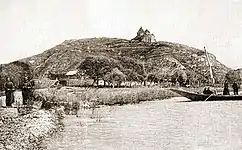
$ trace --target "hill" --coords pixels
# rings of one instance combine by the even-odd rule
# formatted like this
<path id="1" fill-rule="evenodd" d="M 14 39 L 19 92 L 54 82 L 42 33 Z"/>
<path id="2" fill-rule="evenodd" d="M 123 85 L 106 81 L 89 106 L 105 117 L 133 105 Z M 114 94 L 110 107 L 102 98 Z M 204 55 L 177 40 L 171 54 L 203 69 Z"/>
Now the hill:
<path id="1" fill-rule="evenodd" d="M 200 85 L 209 81 L 209 72 L 204 51 L 195 48 L 180 44 L 162 41 L 149 43 L 126 40 L 127 39 L 109 38 L 88 38 L 90 39 L 67 40 L 60 44 L 37 55 L 19 60 L 21 62 L 29 65 L 33 71 L 35 78 L 42 78 L 50 74 L 63 74 L 73 70 L 79 70 L 79 72 L 86 73 L 81 66 L 82 64 L 88 58 L 99 62 L 104 60 L 110 64 L 109 71 L 104 73 L 110 72 L 110 69 L 117 68 L 128 77 L 131 74 L 135 74 L 136 78 L 130 78 L 130 80 L 164 81 L 171 80 L 174 78 L 178 79 L 181 77 L 183 78 L 192 85 Z M 214 55 L 209 53 L 209 56 L 212 66 L 216 83 L 222 83 L 224 76 L 230 69 L 218 61 Z M 104 67 L 102 62 L 99 69 Z"/>

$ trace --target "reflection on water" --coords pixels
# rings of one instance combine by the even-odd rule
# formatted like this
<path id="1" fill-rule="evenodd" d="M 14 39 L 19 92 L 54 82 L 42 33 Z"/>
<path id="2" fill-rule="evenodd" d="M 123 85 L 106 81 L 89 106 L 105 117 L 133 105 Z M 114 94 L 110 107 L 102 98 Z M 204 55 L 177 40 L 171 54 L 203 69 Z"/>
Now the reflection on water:
<path id="1" fill-rule="evenodd" d="M 119 149 L 164 149 L 168 150 L 187 149 L 195 150 L 196 149 L 207 150 L 222 149 L 226 150 L 233 149 L 242 149 L 242 101 L 230 101 L 208 102 L 178 102 L 178 101 L 187 99 L 181 98 L 173 98 L 173 99 L 161 101 L 145 102 L 140 104 L 134 105 L 117 106 L 101 108 L 95 111 L 101 116 L 101 121 L 97 123 L 96 119 L 91 119 L 89 115 L 92 111 L 82 112 L 80 117 L 68 116 L 64 119 L 65 129 L 62 133 L 62 135 L 55 138 L 48 142 L 48 149 L 53 150 L 57 150 L 102 149 L 106 150 Z"/>

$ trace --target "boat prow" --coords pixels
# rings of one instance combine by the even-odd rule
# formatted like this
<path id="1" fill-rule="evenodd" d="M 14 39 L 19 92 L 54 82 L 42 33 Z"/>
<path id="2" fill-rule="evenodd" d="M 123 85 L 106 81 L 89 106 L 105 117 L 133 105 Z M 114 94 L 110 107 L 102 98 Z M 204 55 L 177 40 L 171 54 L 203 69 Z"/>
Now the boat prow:
<path id="1" fill-rule="evenodd" d="M 210 94 L 212 95 L 206 94 L 202 94 L 198 93 L 190 92 L 180 89 L 171 88 L 170 90 L 178 94 L 191 100 L 192 101 L 217 101 L 234 100 L 242 100 L 242 95 L 220 95 Z"/>

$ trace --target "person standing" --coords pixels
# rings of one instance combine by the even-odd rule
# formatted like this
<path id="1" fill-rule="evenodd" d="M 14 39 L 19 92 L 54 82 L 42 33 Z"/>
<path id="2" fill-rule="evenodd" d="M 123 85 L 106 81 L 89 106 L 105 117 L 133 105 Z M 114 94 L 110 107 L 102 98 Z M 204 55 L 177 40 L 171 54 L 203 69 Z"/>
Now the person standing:
<path id="1" fill-rule="evenodd" d="M 237 83 L 235 81 L 232 86 L 232 87 L 234 91 L 234 95 L 238 95 L 238 90 L 239 88 Z"/>
<path id="2" fill-rule="evenodd" d="M 25 76 L 24 81 L 22 88 L 22 93 L 23 101 L 23 105 L 27 105 L 28 104 L 28 100 L 30 100 L 30 99 L 32 95 L 31 96 L 32 88 L 32 84 L 28 79 L 28 77 L 26 77 Z"/>
<path id="3" fill-rule="evenodd" d="M 6 106 L 12 106 L 12 104 L 14 101 L 14 93 L 15 89 L 14 91 L 14 85 L 12 81 L 11 81 L 9 77 L 8 76 L 7 80 L 4 85 L 6 97 Z"/>
<path id="4" fill-rule="evenodd" d="M 224 86 L 223 95 L 230 95 L 228 87 L 228 83 L 229 82 L 225 81 Z"/>

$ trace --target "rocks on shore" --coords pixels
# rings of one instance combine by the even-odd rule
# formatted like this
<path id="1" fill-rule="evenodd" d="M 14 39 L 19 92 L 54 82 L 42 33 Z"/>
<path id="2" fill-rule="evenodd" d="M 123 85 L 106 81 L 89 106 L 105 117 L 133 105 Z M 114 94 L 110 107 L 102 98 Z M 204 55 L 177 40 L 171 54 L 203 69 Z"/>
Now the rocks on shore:
<path id="1" fill-rule="evenodd" d="M 0 110 L 0 129 L 1 127 L 0 136 L 0 149 L 11 150 L 19 150 L 32 149 L 30 150 L 40 149 L 40 148 L 42 141 L 53 133 L 59 128 L 57 119 L 55 115 L 49 111 L 43 110 L 36 110 L 32 112 L 29 114 L 22 116 L 11 115 L 11 110 L 8 114 L 4 109 L 4 111 Z"/>

